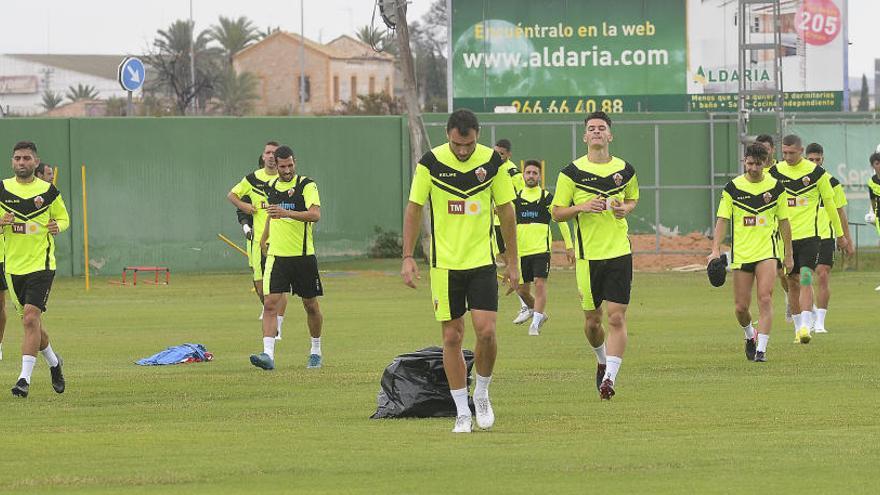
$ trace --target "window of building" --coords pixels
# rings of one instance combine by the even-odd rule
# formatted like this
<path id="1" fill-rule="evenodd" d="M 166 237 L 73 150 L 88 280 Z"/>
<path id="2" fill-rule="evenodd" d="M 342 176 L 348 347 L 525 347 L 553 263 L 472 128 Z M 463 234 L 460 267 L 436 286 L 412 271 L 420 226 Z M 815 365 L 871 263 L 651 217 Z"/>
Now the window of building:
<path id="1" fill-rule="evenodd" d="M 384 91 L 386 95 L 390 95 L 391 93 L 390 81 L 390 77 L 386 76 L 384 82 Z"/>
<path id="2" fill-rule="evenodd" d="M 375 77 L 370 75 L 369 80 L 369 94 L 373 94 L 376 92 L 375 89 Z"/>
<path id="3" fill-rule="evenodd" d="M 302 86 L 301 88 L 303 101 L 308 102 L 310 101 L 311 95 L 310 80 L 310 76 L 304 76 L 302 79 Z M 300 80 L 299 76 L 297 79 Z"/>
<path id="4" fill-rule="evenodd" d="M 339 77 L 337 76 L 333 76 L 333 102 L 337 104 L 340 100 L 339 95 Z"/>
<path id="5" fill-rule="evenodd" d="M 350 83 L 350 88 L 351 96 L 350 101 L 354 102 L 357 98 L 357 77 L 355 76 L 351 76 Z"/>

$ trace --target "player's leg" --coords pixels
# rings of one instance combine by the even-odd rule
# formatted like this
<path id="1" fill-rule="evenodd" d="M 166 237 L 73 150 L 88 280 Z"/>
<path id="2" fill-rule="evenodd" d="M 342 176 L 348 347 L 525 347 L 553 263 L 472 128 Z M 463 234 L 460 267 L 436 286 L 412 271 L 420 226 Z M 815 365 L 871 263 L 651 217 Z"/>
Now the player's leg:
<path id="1" fill-rule="evenodd" d="M 520 265 L 521 283 L 517 291 L 517 294 L 521 303 L 521 309 L 513 321 L 514 324 L 522 324 L 532 318 L 535 301 L 530 292 L 532 282 L 534 278 L 529 261 L 531 257 L 527 256 L 520 259 Z"/>
<path id="2" fill-rule="evenodd" d="M 323 317 L 317 297 L 307 298 L 302 299 L 307 318 L 307 323 L 309 330 L 311 346 L 309 355 L 308 368 L 318 368 L 322 366 L 322 362 L 321 339 L 323 323 Z"/>
<path id="3" fill-rule="evenodd" d="M 443 342 L 443 364 L 452 397 L 456 407 L 457 415 L 453 433 L 470 433 L 472 426 L 472 416 L 468 403 L 468 395 L 466 367 L 461 347 L 464 333 L 464 323 L 462 316 L 465 312 L 466 294 L 462 272 L 435 268 L 430 269 L 430 279 L 435 319 L 440 322 Z M 493 279 L 495 270 L 492 266 Z"/>
<path id="4" fill-rule="evenodd" d="M 277 334 L 277 313 L 283 294 L 291 290 L 291 281 L 287 264 L 288 258 L 282 257 L 268 256 L 265 267 L 265 274 L 263 280 L 263 316 L 261 324 L 262 331 L 263 353 L 250 355 L 250 362 L 255 366 L 265 370 L 270 370 L 274 369 L 275 338 Z"/>
<path id="5" fill-rule="evenodd" d="M 750 263 L 733 270 L 734 294 L 735 316 L 744 333 L 745 343 L 745 353 L 748 360 L 754 360 L 757 343 L 754 329 L 750 312 L 750 306 L 752 295 L 752 289 L 755 277 L 754 271 L 756 266 Z"/>
<path id="6" fill-rule="evenodd" d="M 815 294 L 815 304 L 813 307 L 813 328 L 816 333 L 827 333 L 825 326 L 825 320 L 830 299 L 830 277 L 833 266 L 834 246 L 834 239 L 820 240 L 818 262 L 816 267 Z"/>
<path id="7" fill-rule="evenodd" d="M 757 282 L 757 301 L 759 308 L 759 320 L 756 353 L 755 351 L 754 361 L 759 362 L 765 362 L 768 342 L 772 325 L 772 291 L 774 283 L 777 260 L 775 259 L 764 260 L 758 263 L 755 267 L 755 278 Z"/>
<path id="8" fill-rule="evenodd" d="M 282 340 L 282 329 L 284 317 L 289 299 L 287 295 L 285 294 L 281 301 L 280 306 L 278 310 L 277 321 L 278 334 L 277 332 L 276 340 Z"/>
<path id="9" fill-rule="evenodd" d="M 466 290 L 467 307 L 470 308 L 472 321 L 476 336 L 476 344 L 474 349 L 476 382 L 473 395 L 476 412 L 476 421 L 478 426 L 484 430 L 492 427 L 495 419 L 489 396 L 489 388 L 497 355 L 496 325 L 498 298 L 498 283 L 493 266 L 486 269 L 480 269 L 470 270 Z"/>
<path id="10" fill-rule="evenodd" d="M 5 298 L 6 290 L 0 290 L 0 360 L 3 360 L 2 347 L 3 339 L 5 334 L 5 330 L 7 319 L 7 314 L 5 302 Z"/>
<path id="11" fill-rule="evenodd" d="M 292 258 L 292 280 L 293 294 L 299 295 L 302 299 L 307 318 L 307 322 L 310 334 L 311 347 L 307 367 L 312 368 L 320 368 L 322 364 L 321 341 L 323 318 L 317 298 L 323 295 L 323 289 L 318 270 L 317 258 L 313 255 L 301 256 Z M 279 302 L 279 310 L 285 303 L 284 295 Z"/>
<path id="12" fill-rule="evenodd" d="M 249 263 L 252 269 L 254 290 L 262 306 L 264 300 L 263 275 L 265 269 L 266 257 L 262 254 L 259 242 L 251 241 L 249 244 Z M 260 318 L 262 319 L 262 313 Z"/>
<path id="13" fill-rule="evenodd" d="M 602 323 L 601 295 L 594 296 L 591 275 L 591 269 L 594 274 L 598 274 L 596 269 L 597 264 L 590 261 L 577 259 L 576 264 L 576 276 L 578 289 L 582 298 L 582 307 L 585 317 L 584 334 L 597 359 L 596 384 L 597 391 L 600 387 L 607 368 L 607 354 L 605 340 L 606 335 Z"/>
<path id="14" fill-rule="evenodd" d="M 534 277 L 535 289 L 535 296 L 534 311 L 529 331 L 529 335 L 538 336 L 541 328 L 547 320 L 547 316 L 545 312 L 547 291 L 546 284 L 549 273 L 550 256 L 548 252 L 546 255 L 540 254 L 533 257 L 530 263 L 532 276 Z"/>
<path id="15" fill-rule="evenodd" d="M 600 399 L 609 400 L 615 395 L 614 385 L 617 380 L 617 374 L 620 368 L 628 339 L 626 320 L 626 311 L 630 301 L 632 278 L 632 254 L 603 261 L 602 274 L 593 280 L 600 280 L 601 288 L 598 292 L 606 303 L 606 313 L 608 318 L 607 353 L 607 365 L 605 375 L 599 389 Z"/>

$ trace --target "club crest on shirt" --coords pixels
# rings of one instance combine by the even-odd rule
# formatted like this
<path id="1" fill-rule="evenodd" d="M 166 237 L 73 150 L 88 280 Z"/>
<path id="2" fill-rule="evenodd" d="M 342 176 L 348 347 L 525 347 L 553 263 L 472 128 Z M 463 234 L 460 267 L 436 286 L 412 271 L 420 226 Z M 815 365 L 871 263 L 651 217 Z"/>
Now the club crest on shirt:
<path id="1" fill-rule="evenodd" d="M 805 176 L 802 178 L 802 182 L 805 187 L 808 186 L 811 182 L 809 176 Z"/>
<path id="2" fill-rule="evenodd" d="M 39 195 L 33 198 L 33 200 L 36 208 L 39 209 L 43 206 L 44 202 L 44 199 L 40 196 Z"/>
<path id="3" fill-rule="evenodd" d="M 621 185 L 623 181 L 623 176 L 619 173 L 615 173 L 612 177 L 613 180 L 616 185 L 619 186 Z"/>
<path id="4" fill-rule="evenodd" d="M 485 181 L 487 176 L 487 172 L 485 168 L 481 167 L 480 167 L 475 170 L 475 174 L 477 178 L 480 182 L 484 182 Z"/>
<path id="5" fill-rule="evenodd" d="M 288 196 L 291 197 L 293 196 L 295 192 L 295 188 L 292 188 L 287 191 Z"/>
<path id="6" fill-rule="evenodd" d="M 763 200 L 765 204 L 768 204 L 772 199 L 772 195 L 769 193 L 771 192 L 765 192 L 763 195 Z"/>

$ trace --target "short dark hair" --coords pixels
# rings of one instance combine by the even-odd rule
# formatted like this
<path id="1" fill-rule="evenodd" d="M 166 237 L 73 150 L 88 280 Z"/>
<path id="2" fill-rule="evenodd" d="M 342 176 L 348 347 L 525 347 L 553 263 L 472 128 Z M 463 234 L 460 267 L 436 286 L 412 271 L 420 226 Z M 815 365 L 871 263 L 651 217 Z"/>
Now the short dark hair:
<path id="1" fill-rule="evenodd" d="M 817 153 L 823 155 L 824 155 L 824 150 L 822 146 L 818 143 L 813 142 L 813 143 L 808 144 L 805 150 L 805 154 Z"/>
<path id="2" fill-rule="evenodd" d="M 746 158 L 750 157 L 754 158 L 761 163 L 765 163 L 769 156 L 769 151 L 763 145 L 756 142 L 747 146 L 745 152 L 745 156 Z"/>
<path id="3" fill-rule="evenodd" d="M 469 135 L 471 130 L 478 131 L 480 130 L 479 122 L 475 114 L 470 109 L 456 109 L 449 117 L 446 128 L 447 132 L 449 132 L 453 129 L 457 129 L 459 133 L 463 136 Z"/>
<path id="4" fill-rule="evenodd" d="M 761 134 L 756 137 L 755 142 L 760 143 L 764 143 L 769 144 L 772 148 L 774 145 L 774 140 L 772 136 L 768 134 Z"/>
<path id="5" fill-rule="evenodd" d="M 540 171 L 543 168 L 541 162 L 537 160 L 533 159 L 529 159 L 524 162 L 524 164 L 523 171 L 524 171 L 526 167 L 532 166 L 537 167 Z"/>
<path id="6" fill-rule="evenodd" d="M 612 122 L 609 116 L 605 112 L 601 111 L 594 111 L 585 118 L 584 123 L 586 126 L 588 121 L 595 119 L 600 119 L 604 121 L 610 128 L 612 126 Z"/>
<path id="7" fill-rule="evenodd" d="M 802 146 L 802 141 L 800 137 L 794 134 L 790 134 L 783 137 L 782 144 L 785 146 L 798 146 L 798 147 Z"/>
<path id="8" fill-rule="evenodd" d="M 269 146 L 269 145 L 277 147 L 281 145 L 277 142 L 275 141 L 267 141 L 264 146 Z"/>
<path id="9" fill-rule="evenodd" d="M 512 145 L 511 142 L 507 139 L 499 139 L 495 144 L 496 147 L 500 147 L 508 151 L 509 153 L 512 149 Z"/>
<path id="10" fill-rule="evenodd" d="M 37 147 L 35 143 L 28 141 L 20 141 L 15 144 L 13 149 L 13 153 L 16 151 L 26 149 L 30 150 L 36 157 L 37 153 Z"/>
<path id="11" fill-rule="evenodd" d="M 43 162 L 40 162 L 35 169 L 35 174 L 43 175 L 45 172 L 46 168 L 51 168 L 51 165 L 47 163 Z"/>
<path id="12" fill-rule="evenodd" d="M 876 152 L 872 154 L 871 154 L 869 158 L 869 162 L 872 166 L 875 162 L 880 162 L 880 152 Z"/>
<path id="13" fill-rule="evenodd" d="M 293 150 L 289 146 L 285 145 L 280 145 L 274 152 L 275 159 L 278 160 L 290 158 L 296 159 Z"/>

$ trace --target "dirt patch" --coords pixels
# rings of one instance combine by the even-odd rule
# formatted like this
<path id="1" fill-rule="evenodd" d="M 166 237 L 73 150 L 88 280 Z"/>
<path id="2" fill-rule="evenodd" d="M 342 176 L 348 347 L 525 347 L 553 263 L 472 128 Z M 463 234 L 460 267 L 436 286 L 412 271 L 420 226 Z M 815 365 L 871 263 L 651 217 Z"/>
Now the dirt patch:
<path id="1" fill-rule="evenodd" d="M 711 252 L 712 240 L 700 233 L 695 232 L 686 235 L 668 236 L 660 236 L 660 254 L 644 254 L 639 252 L 652 251 L 656 250 L 656 236 L 651 234 L 630 235 L 634 256 L 633 261 L 635 270 L 642 271 L 664 271 L 689 265 L 705 265 L 707 255 Z M 555 241 L 553 245 L 553 253 L 551 259 L 551 265 L 559 267 L 569 266 L 566 259 L 564 245 L 561 241 Z M 688 251 L 693 254 L 680 254 Z M 725 245 L 721 251 L 728 250 Z"/>

